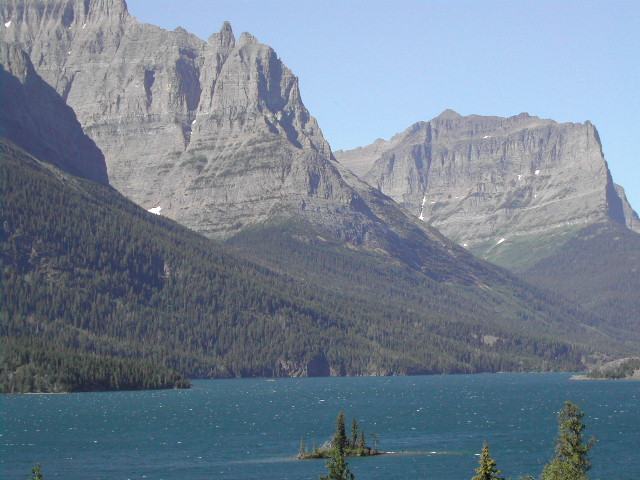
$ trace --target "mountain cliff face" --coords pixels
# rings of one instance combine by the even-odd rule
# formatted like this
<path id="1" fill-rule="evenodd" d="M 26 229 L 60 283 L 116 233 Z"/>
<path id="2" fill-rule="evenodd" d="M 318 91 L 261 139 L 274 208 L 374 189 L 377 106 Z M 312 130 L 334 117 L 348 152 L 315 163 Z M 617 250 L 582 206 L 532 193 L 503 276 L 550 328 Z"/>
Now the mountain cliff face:
<path id="1" fill-rule="evenodd" d="M 511 270 L 535 285 L 564 295 L 586 310 L 606 319 L 608 323 L 633 332 L 640 328 L 640 298 L 637 294 L 640 277 L 640 220 L 628 202 L 621 186 L 613 183 L 595 127 L 589 121 L 583 124 L 559 123 L 523 114 L 509 118 L 473 116 L 463 117 L 450 110 L 429 122 L 419 122 L 386 142 L 381 139 L 369 146 L 335 154 L 339 161 L 360 174 L 365 180 L 403 205 L 416 216 L 478 255 Z"/>
<path id="2" fill-rule="evenodd" d="M 0 135 L 25 149 L 29 153 L 54 165 L 69 173 L 90 179 L 106 185 L 108 181 L 104 157 L 93 141 L 83 133 L 74 113 L 51 87 L 37 75 L 29 58 L 25 53 L 16 47 L 0 41 Z"/>
<path id="3" fill-rule="evenodd" d="M 282 63 L 272 49 L 245 32 L 237 42 L 228 22 L 205 42 L 179 28 L 171 32 L 149 25 L 140 24 L 130 17 L 123 0 L 104 1 L 8 1 L 3 8 L 3 19 L 11 24 L 4 29 L 5 40 L 21 47 L 35 59 L 38 72 L 74 109 L 83 127 L 105 154 L 111 184 L 139 204 L 148 208 L 160 206 L 162 213 L 206 234 L 224 235 L 248 223 L 259 221 L 286 195 L 295 195 L 333 201 L 347 206 L 353 199 L 353 192 L 339 177 L 331 159 L 330 149 L 315 121 L 302 104 L 296 78 Z"/>
<path id="4" fill-rule="evenodd" d="M 613 183 L 602 151 L 598 133 L 590 121 L 584 124 L 558 123 L 523 114 L 509 118 L 472 116 L 463 117 L 452 111 L 446 111 L 429 122 L 419 122 L 387 142 L 380 140 L 369 146 L 335 154 L 341 163 L 357 172 L 368 182 L 406 207 L 409 211 L 470 250 L 495 260 L 498 251 L 513 243 L 546 235 L 554 236 L 605 219 L 611 219 L 640 233 L 638 217 L 626 200 L 622 189 Z"/>
<path id="5" fill-rule="evenodd" d="M 123 0 L 60 1 L 10 0 L 2 6 L 5 40 L 31 54 L 36 70 L 73 108 L 84 129 L 105 154 L 110 184 L 135 202 L 210 237 L 227 238 L 252 225 L 283 218 L 300 221 L 324 234 L 370 251 L 379 251 L 439 278 L 458 278 L 468 282 L 484 268 L 475 264 L 470 255 L 395 205 L 393 201 L 357 178 L 335 160 L 317 124 L 302 103 L 297 79 L 272 50 L 245 32 L 237 41 L 228 22 L 205 42 L 179 28 L 172 32 L 138 23 L 128 14 Z"/>

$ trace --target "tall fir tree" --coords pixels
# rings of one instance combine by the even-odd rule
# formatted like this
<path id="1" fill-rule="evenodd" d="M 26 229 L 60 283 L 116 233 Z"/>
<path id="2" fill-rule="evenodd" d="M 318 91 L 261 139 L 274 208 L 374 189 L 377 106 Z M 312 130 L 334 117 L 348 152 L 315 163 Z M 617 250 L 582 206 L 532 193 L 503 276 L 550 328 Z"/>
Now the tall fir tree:
<path id="1" fill-rule="evenodd" d="M 336 428 L 335 443 L 339 444 L 343 454 L 348 445 L 348 440 L 346 435 L 345 420 L 345 416 L 344 411 L 341 411 L 337 419 L 336 424 Z"/>
<path id="2" fill-rule="evenodd" d="M 591 463 L 588 457 L 588 453 L 595 443 L 596 439 L 592 438 L 585 443 L 583 431 L 586 427 L 582 420 L 584 415 L 579 406 L 568 400 L 558 416 L 559 424 L 559 436 L 556 440 L 555 455 L 545 467 L 542 476 L 542 480 L 588 480 L 586 473 L 591 467 Z"/>
<path id="3" fill-rule="evenodd" d="M 362 449 L 366 449 L 367 448 L 366 443 L 366 437 L 364 429 L 363 428 L 360 432 L 360 437 L 358 445 L 358 447 Z"/>
<path id="4" fill-rule="evenodd" d="M 477 474 L 472 480 L 504 480 L 504 478 L 499 476 L 501 472 L 499 469 L 496 469 L 497 462 L 491 458 L 489 451 L 489 447 L 487 443 L 488 442 L 484 442 L 483 449 L 479 463 L 480 463 L 479 467 L 475 469 Z"/>
<path id="5" fill-rule="evenodd" d="M 350 471 L 344 456 L 344 450 L 339 442 L 335 442 L 332 448 L 332 458 L 327 463 L 328 475 L 324 476 L 319 476 L 320 480 L 354 480 L 355 476 Z"/>
<path id="6" fill-rule="evenodd" d="M 304 437 L 301 437 L 301 439 L 299 451 L 299 457 L 302 457 L 308 453 L 307 450 L 304 439 Z"/>
<path id="7" fill-rule="evenodd" d="M 358 437 L 358 426 L 356 417 L 354 415 L 352 425 L 352 439 L 351 444 L 352 448 L 356 448 Z"/>

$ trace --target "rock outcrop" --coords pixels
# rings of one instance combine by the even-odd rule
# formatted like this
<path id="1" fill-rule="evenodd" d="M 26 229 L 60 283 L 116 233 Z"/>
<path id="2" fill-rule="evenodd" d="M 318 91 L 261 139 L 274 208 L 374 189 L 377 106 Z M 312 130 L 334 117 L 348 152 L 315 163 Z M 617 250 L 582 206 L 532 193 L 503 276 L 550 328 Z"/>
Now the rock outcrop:
<path id="1" fill-rule="evenodd" d="M 363 179 L 404 206 L 415 215 L 472 251 L 493 258 L 490 251 L 502 248 L 523 238 L 557 234 L 608 218 L 640 233 L 638 217 L 627 201 L 621 188 L 614 184 L 605 160 L 596 128 L 588 121 L 584 124 L 562 123 L 531 116 L 525 113 L 510 118 L 471 116 L 464 117 L 448 109 L 432 121 L 417 123 L 387 142 L 380 140 L 369 146 L 335 154 L 340 163 L 359 172 Z"/>
<path id="2" fill-rule="evenodd" d="M 46 82 L 37 75 L 29 58 L 23 51 L 0 40 L 0 135 L 19 146 L 32 155 L 54 165 L 71 174 L 84 177 L 106 185 L 108 181 L 104 156 L 91 139 L 85 135 L 73 111 Z"/>

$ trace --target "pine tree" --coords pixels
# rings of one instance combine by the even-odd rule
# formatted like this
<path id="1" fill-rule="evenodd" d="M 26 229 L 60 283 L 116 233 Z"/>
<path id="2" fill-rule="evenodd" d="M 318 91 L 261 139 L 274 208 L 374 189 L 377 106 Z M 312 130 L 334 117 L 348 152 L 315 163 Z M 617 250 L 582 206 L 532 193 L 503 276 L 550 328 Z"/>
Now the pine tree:
<path id="1" fill-rule="evenodd" d="M 350 471 L 344 456 L 344 450 L 339 442 L 335 441 L 332 450 L 332 458 L 327 463 L 328 475 L 324 476 L 319 476 L 320 480 L 354 480 L 355 476 Z"/>
<path id="2" fill-rule="evenodd" d="M 348 442 L 346 434 L 345 423 L 345 415 L 343 410 L 337 418 L 336 427 L 335 443 L 339 444 L 343 454 L 348 445 Z"/>
<path id="3" fill-rule="evenodd" d="M 476 470 L 477 475 L 471 480 L 504 480 L 504 478 L 497 476 L 502 472 L 494 467 L 498 464 L 495 460 L 490 457 L 488 444 L 484 441 L 483 451 L 479 462 L 480 466 Z"/>
<path id="4" fill-rule="evenodd" d="M 367 448 L 366 443 L 366 437 L 364 429 L 362 429 L 360 433 L 359 445 L 358 445 L 360 449 L 365 449 Z"/>
<path id="5" fill-rule="evenodd" d="M 376 432 L 372 432 L 370 435 L 373 440 L 374 448 L 374 449 L 378 447 L 377 446 L 379 442 L 378 435 Z"/>
<path id="6" fill-rule="evenodd" d="M 358 426 L 356 417 L 354 416 L 352 424 L 352 440 L 351 444 L 352 448 L 356 448 L 356 446 L 358 438 Z"/>
<path id="7" fill-rule="evenodd" d="M 576 404 L 568 401 L 558 415 L 559 425 L 559 436 L 556 440 L 555 455 L 551 461 L 546 465 L 542 474 L 542 480 L 588 480 L 586 473 L 592 466 L 588 458 L 588 453 L 595 443 L 595 439 L 591 438 L 588 442 L 584 442 L 583 431 L 586 427 L 582 421 L 584 414 Z"/>

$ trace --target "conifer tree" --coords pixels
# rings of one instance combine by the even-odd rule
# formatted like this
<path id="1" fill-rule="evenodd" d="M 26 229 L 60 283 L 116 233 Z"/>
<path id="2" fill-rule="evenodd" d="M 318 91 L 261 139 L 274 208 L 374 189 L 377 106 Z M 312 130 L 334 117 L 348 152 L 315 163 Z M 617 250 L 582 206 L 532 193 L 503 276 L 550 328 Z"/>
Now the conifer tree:
<path id="1" fill-rule="evenodd" d="M 358 426 L 356 417 L 354 416 L 352 424 L 352 440 L 351 444 L 352 448 L 356 448 L 358 437 Z"/>
<path id="2" fill-rule="evenodd" d="M 350 471 L 347 463 L 344 457 L 344 450 L 341 445 L 337 440 L 332 447 L 332 458 L 327 463 L 328 475 L 324 476 L 319 476 L 320 480 L 354 480 L 355 476 Z M 342 416 L 343 420 L 344 416 Z"/>
<path id="3" fill-rule="evenodd" d="M 471 480 L 504 480 L 504 478 L 498 476 L 501 472 L 500 470 L 495 468 L 497 464 L 495 460 L 490 457 L 488 444 L 484 441 L 483 451 L 479 462 L 480 466 L 476 470 L 477 475 Z"/>
<path id="4" fill-rule="evenodd" d="M 588 442 L 584 442 L 583 431 L 586 427 L 582 421 L 584 414 L 576 404 L 568 401 L 558 415 L 559 423 L 559 436 L 556 440 L 555 457 L 545 466 L 542 476 L 542 480 L 588 480 L 586 473 L 592 467 L 588 457 L 588 453 L 595 443 L 595 439 L 591 438 Z"/>
<path id="5" fill-rule="evenodd" d="M 373 440 L 374 448 L 377 448 L 377 446 L 379 442 L 378 435 L 376 432 L 372 432 L 370 435 Z"/>
<path id="6" fill-rule="evenodd" d="M 339 444 L 343 454 L 348 445 L 348 442 L 346 434 L 345 423 L 345 415 L 343 410 L 339 415 L 337 419 L 336 426 L 336 430 L 335 443 Z"/>

